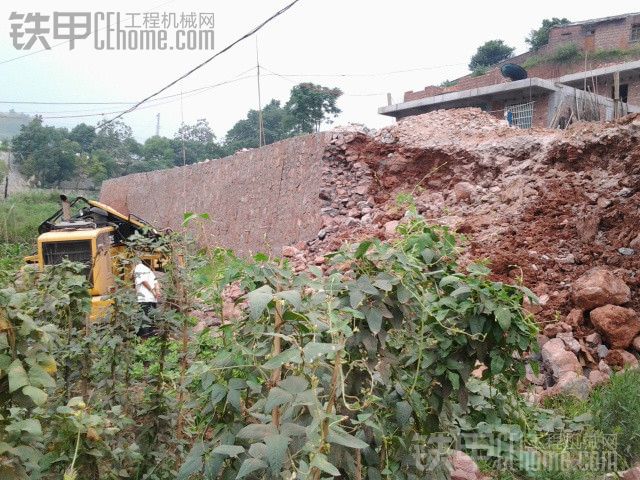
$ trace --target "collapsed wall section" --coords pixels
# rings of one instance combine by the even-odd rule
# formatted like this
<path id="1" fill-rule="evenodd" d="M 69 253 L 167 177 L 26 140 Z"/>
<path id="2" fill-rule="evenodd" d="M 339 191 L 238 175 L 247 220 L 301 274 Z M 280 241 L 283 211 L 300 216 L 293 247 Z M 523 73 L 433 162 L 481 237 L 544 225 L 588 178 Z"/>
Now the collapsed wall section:
<path id="1" fill-rule="evenodd" d="M 171 169 L 130 175 L 105 181 L 102 187 L 100 201 L 126 214 L 134 214 L 161 228 L 181 229 L 184 212 L 207 213 L 211 219 L 191 227 L 200 243 L 232 248 L 239 254 L 249 254 L 259 251 L 280 252 L 283 246 L 298 242 L 300 238 L 314 238 L 321 228 L 321 210 L 323 206 L 320 194 L 323 171 L 323 155 L 331 135 L 321 133 L 294 138 L 260 148 L 237 153 L 229 157 Z"/>

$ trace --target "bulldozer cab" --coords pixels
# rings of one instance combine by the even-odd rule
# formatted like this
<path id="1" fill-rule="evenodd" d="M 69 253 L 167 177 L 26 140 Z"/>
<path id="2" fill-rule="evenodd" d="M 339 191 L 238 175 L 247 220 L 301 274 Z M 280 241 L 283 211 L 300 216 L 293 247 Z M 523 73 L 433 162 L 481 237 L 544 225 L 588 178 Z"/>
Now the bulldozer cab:
<path id="1" fill-rule="evenodd" d="M 39 226 L 39 236 L 37 242 L 37 253 L 24 259 L 28 263 L 36 264 L 42 269 L 48 265 L 57 265 L 65 259 L 85 265 L 83 271 L 90 285 L 90 293 L 92 297 L 92 310 L 91 317 L 96 318 L 110 303 L 108 296 L 116 287 L 116 276 L 125 276 L 130 269 L 118 264 L 118 256 L 126 247 L 126 241 L 133 233 L 138 232 L 147 236 L 159 236 L 158 232 L 140 218 L 123 214 L 106 205 L 80 197 L 70 203 L 66 196 L 61 195 L 62 208 Z M 165 260 L 159 256 L 151 255 L 151 264 L 157 269 L 161 269 Z"/>

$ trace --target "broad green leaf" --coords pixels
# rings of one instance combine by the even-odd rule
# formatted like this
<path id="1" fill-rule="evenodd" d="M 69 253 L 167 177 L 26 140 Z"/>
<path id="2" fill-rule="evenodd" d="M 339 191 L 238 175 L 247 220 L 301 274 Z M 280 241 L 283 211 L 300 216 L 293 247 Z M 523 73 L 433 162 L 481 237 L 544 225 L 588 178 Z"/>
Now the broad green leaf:
<path id="1" fill-rule="evenodd" d="M 455 390 L 459 390 L 460 380 L 459 376 L 456 372 L 448 371 L 447 376 L 452 385 Z"/>
<path id="2" fill-rule="evenodd" d="M 500 307 L 495 310 L 494 314 L 496 319 L 503 330 L 507 330 L 511 327 L 512 314 L 506 307 Z"/>
<path id="3" fill-rule="evenodd" d="M 227 388 L 220 384 L 215 384 L 212 388 L 210 396 L 210 399 L 212 406 L 215 406 L 219 403 L 226 397 L 227 393 Z"/>
<path id="4" fill-rule="evenodd" d="M 303 351 L 304 357 L 306 361 L 311 362 L 317 360 L 323 356 L 331 353 L 335 353 L 341 349 L 339 345 L 328 343 L 310 342 L 304 346 Z"/>
<path id="5" fill-rule="evenodd" d="M 292 375 L 280 381 L 278 384 L 279 387 L 288 392 L 293 394 L 300 393 L 304 392 L 308 387 L 309 383 L 304 377 Z"/>
<path id="6" fill-rule="evenodd" d="M 274 408 L 290 402 L 293 400 L 293 394 L 290 393 L 278 387 L 273 387 L 269 392 L 264 408 L 265 413 L 270 413 Z"/>
<path id="7" fill-rule="evenodd" d="M 456 297 L 464 295 L 471 293 L 471 290 L 469 286 L 465 285 L 461 285 L 453 291 L 450 295 L 454 297 Z"/>
<path id="8" fill-rule="evenodd" d="M 320 470 L 333 476 L 340 476 L 339 470 L 332 464 L 328 461 L 326 456 L 323 454 L 317 453 L 311 462 L 311 466 L 319 469 Z"/>
<path id="9" fill-rule="evenodd" d="M 397 298 L 399 302 L 403 304 L 408 302 L 411 298 L 411 293 L 404 285 L 400 285 L 397 290 Z"/>
<path id="10" fill-rule="evenodd" d="M 364 257 L 366 253 L 372 244 L 372 241 L 362 241 L 358 246 L 354 254 L 356 259 L 360 259 Z"/>
<path id="11" fill-rule="evenodd" d="M 396 403 L 395 407 L 395 411 L 396 421 L 399 426 L 402 427 L 406 426 L 410 421 L 413 410 L 409 402 L 405 401 L 401 401 Z"/>
<path id="12" fill-rule="evenodd" d="M 368 326 L 372 333 L 378 334 L 382 328 L 382 323 L 383 317 L 382 312 L 379 308 L 371 307 L 365 311 L 365 315 L 367 322 Z"/>
<path id="13" fill-rule="evenodd" d="M 439 286 L 442 287 L 453 284 L 460 281 L 461 279 L 457 276 L 453 275 L 449 275 L 442 278 L 439 283 Z"/>
<path id="14" fill-rule="evenodd" d="M 286 290 L 288 291 L 283 291 L 275 294 L 276 298 L 278 298 L 286 301 L 289 303 L 297 310 L 301 308 L 301 302 L 302 304 L 300 292 L 296 290 Z"/>
<path id="15" fill-rule="evenodd" d="M 357 309 L 360 305 L 363 300 L 364 300 L 365 296 L 361 291 L 355 288 L 351 287 L 349 287 L 349 292 L 350 304 L 352 308 Z"/>
<path id="16" fill-rule="evenodd" d="M 361 275 L 356 281 L 356 285 L 358 289 L 365 293 L 372 295 L 376 295 L 380 292 L 373 285 L 370 278 L 366 275 Z"/>
<path id="17" fill-rule="evenodd" d="M 9 392 L 13 392 L 29 384 L 29 380 L 26 372 L 20 360 L 16 358 L 11 364 L 8 370 Z"/>
<path id="18" fill-rule="evenodd" d="M 369 446 L 367 443 L 337 427 L 332 427 L 329 432 L 326 440 L 330 443 L 341 445 L 351 448 L 358 449 L 363 449 Z"/>
<path id="19" fill-rule="evenodd" d="M 54 388 L 56 385 L 55 381 L 51 375 L 44 369 L 38 365 L 33 365 L 29 370 L 28 375 L 30 383 L 33 386 L 41 388 Z"/>
<path id="20" fill-rule="evenodd" d="M 43 405 L 46 401 L 48 397 L 47 393 L 40 389 L 29 385 L 22 388 L 22 393 L 26 395 L 31 398 L 34 403 L 39 406 Z"/>
<path id="21" fill-rule="evenodd" d="M 491 372 L 494 375 L 499 373 L 503 370 L 505 362 L 503 358 L 498 355 L 492 357 L 490 366 Z"/>
<path id="22" fill-rule="evenodd" d="M 374 286 L 384 291 L 388 292 L 392 290 L 393 289 L 393 285 L 390 280 L 386 279 L 377 279 L 373 282 Z"/>
<path id="23" fill-rule="evenodd" d="M 262 459 L 266 458 L 266 444 L 261 442 L 257 442 L 259 443 L 252 443 L 249 448 L 248 453 L 251 457 Z"/>
<path id="24" fill-rule="evenodd" d="M 241 390 L 237 389 L 229 389 L 228 393 L 227 394 L 227 403 L 234 407 L 236 410 L 240 411 L 241 409 Z"/>
<path id="25" fill-rule="evenodd" d="M 213 449 L 211 453 L 214 454 L 219 454 L 228 456 L 232 457 L 236 457 L 245 451 L 244 447 L 236 445 L 220 445 Z"/>
<path id="26" fill-rule="evenodd" d="M 41 425 L 39 421 L 35 419 L 26 419 L 16 422 L 12 423 L 6 427 L 6 432 L 18 432 L 23 431 L 35 436 L 39 436 L 42 435 L 42 430 Z"/>
<path id="27" fill-rule="evenodd" d="M 282 468 L 290 439 L 289 437 L 279 434 L 277 435 L 270 435 L 265 438 L 266 450 L 266 456 L 270 469 L 274 476 L 278 474 Z"/>
<path id="28" fill-rule="evenodd" d="M 262 469 L 266 469 L 268 466 L 265 462 L 259 459 L 250 457 L 245 459 L 240 468 L 236 477 L 236 480 L 244 478 L 254 472 Z"/>
<path id="29" fill-rule="evenodd" d="M 261 316 L 264 310 L 273 298 L 273 291 L 270 286 L 264 285 L 261 287 L 252 291 L 247 294 L 247 301 L 249 308 L 251 320 L 255 320 Z"/>
<path id="30" fill-rule="evenodd" d="M 203 441 L 197 441 L 192 448 L 181 467 L 176 477 L 176 480 L 186 480 L 192 477 L 192 476 L 201 472 L 203 467 L 203 456 L 205 447 Z"/>
<path id="31" fill-rule="evenodd" d="M 242 439 L 253 441 L 263 441 L 266 436 L 270 435 L 274 435 L 278 433 L 276 427 L 270 424 L 249 424 L 241 429 L 237 434 L 237 438 Z"/>
<path id="32" fill-rule="evenodd" d="M 301 362 L 300 350 L 296 346 L 284 351 L 268 360 L 263 366 L 263 368 L 272 370 L 278 368 L 287 363 L 296 363 L 296 364 Z"/>

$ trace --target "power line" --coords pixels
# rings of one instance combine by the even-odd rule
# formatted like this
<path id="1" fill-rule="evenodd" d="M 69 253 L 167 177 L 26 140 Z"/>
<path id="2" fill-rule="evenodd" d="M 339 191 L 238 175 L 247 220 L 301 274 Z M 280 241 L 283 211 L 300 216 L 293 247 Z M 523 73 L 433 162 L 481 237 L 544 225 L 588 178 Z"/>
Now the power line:
<path id="1" fill-rule="evenodd" d="M 268 75 L 275 76 L 294 84 L 297 82 L 293 80 L 286 76 L 273 71 L 262 65 L 261 67 L 269 73 Z M 369 93 L 353 94 L 343 93 L 344 96 L 361 97 L 366 97 L 386 95 L 386 92 L 373 92 Z"/>
<path id="2" fill-rule="evenodd" d="M 257 32 L 273 20 L 284 13 L 301 0 L 295 0 L 277 12 L 247 33 L 222 49 L 221 51 L 207 59 L 187 72 L 149 96 L 145 98 L 130 108 L 102 124 L 103 127 L 111 123 L 122 116 L 135 110 L 144 103 L 151 99 L 192 74 L 199 69 L 206 65 L 219 56 L 225 53 L 236 45 Z"/>
<path id="3" fill-rule="evenodd" d="M 136 103 L 135 101 L 86 102 L 53 102 L 45 101 L 41 102 L 37 101 L 18 101 L 0 100 L 0 104 L 15 104 L 38 105 L 132 105 Z M 225 84 L 241 76 L 254 70 L 257 67 L 253 66 L 248 69 L 239 73 L 229 81 L 197 87 L 197 88 L 183 92 L 184 94 L 188 94 L 196 92 L 203 91 Z M 178 93 L 155 98 L 151 101 L 158 101 L 166 99 L 179 97 L 181 94 Z M 69 111 L 69 113 L 78 112 L 97 111 L 94 109 L 90 109 L 88 110 L 83 110 Z M 43 113 L 67 113 L 67 111 L 59 111 L 57 112 L 40 112 Z M 29 113 L 37 113 L 35 112 L 26 112 Z"/>
<path id="4" fill-rule="evenodd" d="M 44 115 L 41 117 L 44 119 L 85 118 L 123 113 L 123 110 L 116 110 L 114 111 L 100 111 L 93 113 L 74 115 L 60 115 L 56 116 Z M 247 75 L 242 77 L 238 77 L 230 80 L 192 90 L 184 93 L 190 93 L 189 97 L 196 95 L 223 85 L 231 84 L 240 81 L 254 78 L 253 75 Z M 150 104 L 140 108 L 140 110 L 145 109 L 150 109 L 166 105 L 180 100 L 180 98 L 173 98 L 174 97 L 180 97 L 180 94 L 156 98 L 155 100 L 157 103 Z M 17 117 L 27 115 L 33 116 L 42 113 L 57 113 L 55 112 L 21 112 L 14 115 L 4 114 L 0 113 L 0 118 L 3 114 L 8 118 Z M 160 99 L 172 98 L 174 99 L 171 100 L 160 102 Z"/>
<path id="5" fill-rule="evenodd" d="M 276 75 L 283 77 L 370 77 L 383 76 L 429 70 L 433 70 L 464 65 L 464 63 L 457 63 L 455 64 L 448 64 L 418 67 L 407 69 L 382 72 L 369 72 L 335 73 L 314 73 L 300 74 L 296 73 L 278 74 Z M 266 67 L 262 67 L 267 71 Z"/>

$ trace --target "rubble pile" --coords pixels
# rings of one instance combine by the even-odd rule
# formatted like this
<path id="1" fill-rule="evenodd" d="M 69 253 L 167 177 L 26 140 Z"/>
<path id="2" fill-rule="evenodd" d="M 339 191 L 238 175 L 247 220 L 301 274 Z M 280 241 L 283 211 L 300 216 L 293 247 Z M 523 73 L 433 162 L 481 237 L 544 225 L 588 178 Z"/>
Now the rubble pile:
<path id="1" fill-rule="evenodd" d="M 568 130 L 516 129 L 475 108 L 434 112 L 408 118 L 377 132 L 358 126 L 335 129 L 323 156 L 322 199 L 322 226 L 316 237 L 282 249 L 299 271 L 309 264 L 324 265 L 323 253 L 335 250 L 345 243 L 369 237 L 392 238 L 407 209 L 397 201 L 400 194 L 410 194 L 419 212 L 434 224 L 447 225 L 465 237 L 467 244 L 462 262 L 484 258 L 489 259 L 496 280 L 522 282 L 537 294 L 541 304 L 528 306 L 541 325 L 540 346 L 544 370 L 542 375 L 527 375 L 539 397 L 561 391 L 585 396 L 591 387 L 605 381 L 613 370 L 638 363 L 637 354 L 640 348 L 640 209 L 640 116 L 628 116 L 617 122 L 573 124 Z"/>

